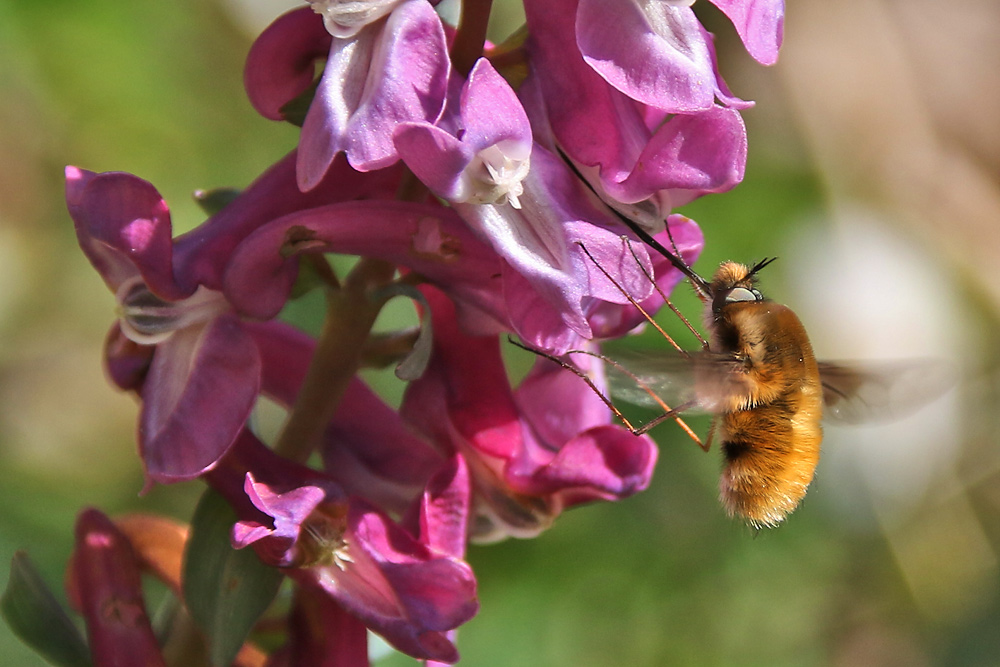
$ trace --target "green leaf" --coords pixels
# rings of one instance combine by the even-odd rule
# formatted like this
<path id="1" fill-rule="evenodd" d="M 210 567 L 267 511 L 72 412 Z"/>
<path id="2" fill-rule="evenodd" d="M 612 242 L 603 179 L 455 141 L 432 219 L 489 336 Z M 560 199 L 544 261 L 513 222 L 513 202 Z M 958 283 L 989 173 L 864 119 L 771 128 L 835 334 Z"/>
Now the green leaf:
<path id="1" fill-rule="evenodd" d="M 184 563 L 183 586 L 185 601 L 194 621 L 206 634 L 212 665 L 230 665 L 254 625 L 273 600 L 283 579 L 283 573 L 263 564 L 252 549 L 234 550 L 230 542 L 230 531 L 237 519 L 235 512 L 221 496 L 212 490 L 207 490 L 200 501 L 194 515 Z"/>
<path id="2" fill-rule="evenodd" d="M 20 639 L 54 665 L 72 667 L 91 665 L 90 652 L 81 634 L 41 577 L 25 552 L 18 552 L 13 556 L 8 585 L 0 599 L 0 612 L 11 629 Z"/>

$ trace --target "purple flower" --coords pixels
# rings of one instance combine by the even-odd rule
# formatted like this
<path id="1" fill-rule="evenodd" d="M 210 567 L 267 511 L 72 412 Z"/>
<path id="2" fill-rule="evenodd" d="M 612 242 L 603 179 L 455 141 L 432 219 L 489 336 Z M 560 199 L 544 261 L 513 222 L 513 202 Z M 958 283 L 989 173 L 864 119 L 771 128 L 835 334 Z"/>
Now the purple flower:
<path id="1" fill-rule="evenodd" d="M 252 545 L 265 562 L 283 568 L 303 587 L 321 590 L 343 608 L 400 650 L 418 658 L 455 662 L 459 657 L 447 633 L 472 617 L 478 609 L 475 581 L 470 567 L 460 559 L 469 509 L 470 486 L 464 463 L 459 457 L 447 462 L 432 480 L 413 515 L 418 518 L 414 532 L 407 531 L 380 510 L 359 498 L 346 496 L 332 480 L 312 470 L 279 458 L 245 432 L 230 458 L 210 475 L 210 480 L 246 517 L 233 528 L 233 544 L 238 548 Z M 240 468 L 247 467 L 242 501 L 234 491 L 235 476 Z"/>
<path id="2" fill-rule="evenodd" d="M 403 515 L 424 490 L 432 476 L 445 463 L 445 458 L 430 445 L 412 433 L 400 416 L 356 376 L 351 381 L 324 435 L 320 450 L 326 475 L 349 495 L 359 497 L 395 515 Z M 262 357 L 262 393 L 289 409 L 293 406 L 305 376 L 315 348 L 314 340 L 294 328 L 276 323 L 245 322 L 244 326 L 255 340 Z"/>
<path id="3" fill-rule="evenodd" d="M 361 201 L 334 204 L 287 215 L 261 227 L 236 249 L 227 268 L 223 290 L 241 312 L 260 319 L 276 316 L 286 301 L 297 276 L 299 252 L 334 252 L 380 258 L 408 268 L 445 289 L 460 306 L 464 325 L 477 332 L 495 332 L 507 329 L 507 316 L 500 289 L 501 264 L 498 257 L 472 234 L 453 211 L 439 206 L 395 201 Z"/>
<path id="4" fill-rule="evenodd" d="M 515 394 L 511 391 L 496 336 L 470 337 L 458 330 L 450 303 L 441 294 L 429 289 L 425 292 L 433 312 L 435 345 L 431 363 L 424 376 L 409 385 L 400 411 L 414 427 L 444 450 L 460 453 L 468 464 L 475 492 L 475 517 L 472 540 L 489 541 L 509 536 L 531 537 L 546 529 L 562 510 L 586 501 L 620 499 L 646 488 L 656 459 L 656 448 L 647 436 L 636 437 L 623 428 L 610 423 L 610 411 L 578 377 L 545 360 Z"/>
<path id="5" fill-rule="evenodd" d="M 445 117 L 441 122 L 454 127 L 452 132 L 431 123 L 402 123 L 395 132 L 394 140 L 400 156 L 417 177 L 437 195 L 451 203 L 486 204 L 509 204 L 515 208 L 521 207 L 518 200 L 523 191 L 522 181 L 529 172 L 532 136 L 528 119 L 513 90 L 485 59 L 479 59 L 463 85 L 457 112 Z"/>
<path id="6" fill-rule="evenodd" d="M 693 113 L 711 108 L 716 98 L 728 100 L 729 96 L 715 69 L 715 56 L 711 38 L 701 25 L 687 2 L 622 0 L 578 0 L 576 7 L 575 31 L 576 41 L 585 62 L 613 86 L 634 100 L 671 113 Z M 565 3 L 564 8 L 569 12 L 576 3 Z"/>
<path id="7" fill-rule="evenodd" d="M 257 108 L 268 117 L 281 117 L 280 107 L 312 85 L 311 68 L 324 42 L 329 46 L 325 68 L 303 126 L 298 155 L 298 183 L 303 192 L 318 185 L 337 154 L 343 151 L 352 167 L 365 172 L 387 166 L 398 160 L 391 136 L 398 123 L 416 120 L 434 122 L 443 110 L 450 66 L 442 23 L 427 0 L 398 0 L 380 3 L 313 2 L 314 9 L 322 14 L 330 36 L 325 37 L 318 32 L 324 23 L 307 8 L 298 9 L 278 19 L 261 35 L 248 58 L 245 78 L 249 93 Z M 359 8 L 372 11 L 344 11 Z"/>
<path id="8" fill-rule="evenodd" d="M 136 390 L 142 398 L 139 426 L 139 447 L 150 481 L 167 482 L 194 478 L 214 465 L 230 446 L 252 409 L 259 388 L 260 362 L 257 350 L 222 293 L 202 287 L 182 286 L 174 279 L 170 216 L 166 204 L 151 184 L 126 173 L 98 174 L 68 166 L 66 170 L 66 197 L 81 247 L 117 298 L 120 320 L 109 336 L 108 346 L 110 375 L 124 388 Z"/>
<path id="9" fill-rule="evenodd" d="M 708 192 L 726 191 L 742 180 L 746 156 L 745 127 L 736 109 L 747 105 L 732 97 L 714 71 L 714 56 L 700 26 L 692 18 L 659 24 L 660 29 L 683 28 L 677 40 L 662 39 L 654 31 L 639 43 L 660 54 L 682 72 L 678 78 L 660 78 L 660 71 L 643 60 L 631 59 L 636 51 L 636 39 L 626 39 L 614 29 L 622 11 L 639 21 L 637 5 L 630 2 L 614 3 L 614 18 L 599 13 L 613 9 L 601 0 L 582 0 L 578 14 L 576 0 L 554 0 L 542 3 L 533 0 L 525 5 L 531 36 L 528 44 L 533 65 L 532 76 L 522 90 L 522 100 L 529 96 L 533 104 L 529 111 L 535 125 L 546 124 L 560 147 L 577 165 L 598 168 L 594 179 L 611 199 L 628 203 L 654 198 L 663 217 L 675 207 Z M 577 33 L 585 29 L 589 40 L 619 50 L 621 57 L 590 55 L 588 61 L 581 50 L 587 42 Z M 666 3 L 651 3 L 670 16 L 689 17 L 690 9 Z M 703 45 L 706 50 L 697 58 L 682 47 L 687 43 Z M 715 106 L 712 99 L 718 98 L 732 108 Z M 667 112 L 685 111 L 670 118 Z M 594 63 L 607 71 L 599 73 Z"/>

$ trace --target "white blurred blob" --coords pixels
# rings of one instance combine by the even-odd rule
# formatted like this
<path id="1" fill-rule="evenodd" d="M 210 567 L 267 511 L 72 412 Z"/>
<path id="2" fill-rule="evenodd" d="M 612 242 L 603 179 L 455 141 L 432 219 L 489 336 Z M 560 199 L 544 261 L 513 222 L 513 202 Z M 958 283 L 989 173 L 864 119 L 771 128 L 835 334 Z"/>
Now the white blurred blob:
<path id="1" fill-rule="evenodd" d="M 872 212 L 857 209 L 838 216 L 837 225 L 805 224 L 782 261 L 793 293 L 786 299 L 803 321 L 819 360 L 865 362 L 913 359 L 943 359 L 960 368 L 959 352 L 968 352 L 963 317 L 939 259 L 897 234 Z M 945 476 L 951 472 L 959 451 L 958 398 L 954 389 L 942 387 L 942 396 L 908 417 L 890 423 L 850 426 L 824 422 L 823 456 L 814 486 L 823 488 L 824 497 L 832 498 L 847 519 L 862 519 L 867 512 L 860 505 L 868 495 L 881 522 L 904 517 L 930 489 L 942 487 Z"/>

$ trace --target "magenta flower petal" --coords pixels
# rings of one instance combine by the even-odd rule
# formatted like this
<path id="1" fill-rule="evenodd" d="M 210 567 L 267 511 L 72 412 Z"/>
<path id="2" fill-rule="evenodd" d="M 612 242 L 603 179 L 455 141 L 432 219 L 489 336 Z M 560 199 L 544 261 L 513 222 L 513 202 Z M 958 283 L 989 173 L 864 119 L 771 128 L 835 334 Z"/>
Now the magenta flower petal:
<path id="1" fill-rule="evenodd" d="M 273 491 L 269 485 L 256 481 L 252 473 L 247 473 L 244 490 L 254 507 L 267 516 L 274 526 L 269 526 L 250 520 L 241 520 L 234 525 L 232 532 L 232 543 L 235 548 L 242 548 L 253 544 L 264 561 L 281 567 L 296 566 L 301 557 L 296 547 L 303 523 L 326 497 L 328 492 L 317 486 L 301 486 L 284 493 Z"/>
<path id="2" fill-rule="evenodd" d="M 176 239 L 175 261 L 177 280 L 189 290 L 200 284 L 213 289 L 221 289 L 223 271 L 233 249 L 245 237 L 264 224 L 289 213 L 332 203 L 357 199 L 393 199 L 397 190 L 402 172 L 401 167 L 363 174 L 351 168 L 342 154 L 337 157 L 321 182 L 306 194 L 298 189 L 295 172 L 296 152 L 291 152 L 267 170 L 223 209 L 193 230 Z"/>
<path id="3" fill-rule="evenodd" d="M 343 606 L 363 620 L 370 628 L 384 637 L 394 646 L 412 656 L 452 663 L 458 661 L 458 653 L 446 633 L 473 617 L 478 610 L 475 579 L 469 566 L 459 559 L 434 554 L 379 512 L 360 501 L 352 502 L 348 517 L 348 532 L 345 537 L 350 561 L 342 568 L 326 567 L 327 573 L 319 577 L 318 583 L 334 595 Z"/>
<path id="4" fill-rule="evenodd" d="M 216 318 L 202 326 L 194 326 L 178 331 L 158 347 L 142 391 L 144 401 L 140 417 L 140 448 L 148 477 L 158 483 L 193 479 L 213 466 L 231 446 L 249 415 L 257 396 L 260 382 L 260 360 L 255 345 L 236 319 L 229 315 Z"/>
<path id="5" fill-rule="evenodd" d="M 252 105 L 264 117 L 274 120 L 283 120 L 280 108 L 305 91 L 313 84 L 315 73 L 315 61 L 324 58 L 329 50 L 332 38 L 325 28 L 322 19 L 308 7 L 302 7 L 282 15 L 260 34 L 248 53 L 244 74 L 245 89 Z"/>
<path id="6" fill-rule="evenodd" d="M 313 586 L 306 586 L 295 589 L 292 607 L 288 619 L 288 642 L 269 656 L 267 666 L 272 667 L 293 667 L 297 665 L 310 665 L 330 667 L 369 667 L 367 629 L 361 621 L 349 613 L 323 590 Z"/>
<path id="7" fill-rule="evenodd" d="M 144 665 L 152 667 L 166 665 L 153 631 L 143 598 L 139 566 L 132 548 L 127 539 L 104 514 L 94 509 L 86 509 L 79 515 L 76 525 L 76 543 L 70 573 L 73 591 L 86 622 L 89 647 L 95 665 Z"/>
<path id="8" fill-rule="evenodd" d="M 126 173 L 110 172 L 99 174 L 70 166 L 65 169 L 67 207 L 74 221 L 80 246 L 113 292 L 138 273 L 152 292 L 165 299 L 181 299 L 191 294 L 178 287 L 174 280 L 172 261 L 171 223 L 169 209 L 157 190 L 148 182 Z"/>
<path id="9" fill-rule="evenodd" d="M 400 156 L 421 182 L 437 195 L 448 201 L 462 201 L 467 197 L 466 185 L 460 177 L 475 155 L 472 147 L 440 128 L 428 123 L 404 123 L 395 131 L 394 142 Z"/>
<path id="10" fill-rule="evenodd" d="M 589 500 L 612 499 L 631 494 L 647 486 L 655 460 L 655 446 L 648 437 L 637 438 L 621 427 L 607 425 L 609 411 L 584 394 L 589 390 L 578 377 L 559 367 L 552 373 L 564 373 L 568 379 L 550 377 L 545 370 L 529 382 L 523 399 L 539 403 L 526 410 L 517 405 L 509 386 L 496 337 L 467 337 L 449 319 L 449 304 L 440 294 L 427 293 L 435 318 L 435 353 L 426 374 L 409 386 L 400 411 L 418 430 L 445 447 L 461 453 L 469 465 L 476 497 L 473 540 L 489 541 L 510 535 L 529 537 L 546 529 L 564 507 Z M 548 416 L 536 424 L 534 418 L 547 409 L 557 413 L 565 408 L 564 401 L 571 406 L 563 422 Z"/>
<path id="11" fill-rule="evenodd" d="M 471 479 L 467 464 L 462 456 L 456 455 L 441 468 L 429 482 L 424 492 L 419 513 L 419 534 L 422 542 L 435 551 L 455 557 L 463 557 L 468 539 L 471 496 Z"/>
<path id="12" fill-rule="evenodd" d="M 546 493 L 558 500 L 558 506 L 565 509 L 578 504 L 600 500 L 619 500 L 648 488 L 657 457 L 657 448 L 648 436 L 637 437 L 619 426 L 606 425 L 587 430 L 561 445 L 555 457 L 549 458 L 546 448 L 534 449 L 535 457 L 526 457 L 508 470 L 508 479 L 522 493 Z"/>
<path id="13" fill-rule="evenodd" d="M 783 39 L 784 0 L 709 0 L 731 19 L 749 54 L 761 64 L 771 65 L 777 62 L 779 49 Z"/>
<path id="14" fill-rule="evenodd" d="M 155 346 L 143 345 L 136 343 L 123 334 L 119 321 L 116 320 L 110 329 L 105 340 L 105 367 L 110 380 L 121 389 L 139 391 L 144 381 L 155 352 Z"/>
<path id="15" fill-rule="evenodd" d="M 403 652 L 419 658 L 456 662 L 458 654 L 446 633 L 468 620 L 478 611 L 475 580 L 470 567 L 461 560 L 432 551 L 374 507 L 354 497 L 346 504 L 332 488 L 324 494 L 315 484 L 279 490 L 248 475 L 246 487 L 255 508 L 274 524 L 272 529 L 256 520 L 242 520 L 233 530 L 234 546 L 252 545 L 267 562 L 288 568 L 287 572 L 304 585 L 320 587 L 348 611 Z"/>
<path id="16" fill-rule="evenodd" d="M 301 242 L 307 251 L 357 254 L 384 259 L 409 268 L 449 291 L 462 306 L 464 324 L 478 331 L 501 331 L 507 318 L 500 294 L 500 263 L 495 253 L 476 238 L 453 211 L 437 206 L 395 201 L 365 201 L 344 203 L 312 209 L 283 217 L 266 225 L 245 240 L 233 254 L 224 280 L 226 295 L 241 312 L 262 319 L 274 317 L 284 305 L 297 274 L 297 258 L 281 254 Z"/>
<path id="17" fill-rule="evenodd" d="M 746 131 L 740 114 L 735 110 L 716 106 L 705 112 L 691 115 L 676 115 L 664 124 L 649 141 L 636 162 L 641 166 L 619 183 L 612 184 L 602 181 L 611 196 L 622 201 L 638 201 L 661 190 L 671 190 L 671 204 L 677 207 L 705 193 L 727 191 L 743 180 L 747 151 Z"/>
<path id="18" fill-rule="evenodd" d="M 325 70 L 302 129 L 298 163 L 299 186 L 304 192 L 319 183 L 337 153 L 344 151 L 352 167 L 363 172 L 387 166 L 398 159 L 392 140 L 393 131 L 401 122 L 416 121 L 436 122 L 444 106 L 450 65 L 444 33 L 440 19 L 426 0 L 405 0 L 386 19 L 366 26 L 351 39 L 333 38 Z"/>
<path id="19" fill-rule="evenodd" d="M 717 87 L 711 54 L 712 45 L 704 38 L 700 24 L 690 8 L 666 2 L 640 2 L 632 0 L 579 0 L 576 21 L 576 33 L 579 48 L 585 61 L 614 87 L 634 100 L 674 113 L 689 113 L 710 108 L 714 101 Z"/>

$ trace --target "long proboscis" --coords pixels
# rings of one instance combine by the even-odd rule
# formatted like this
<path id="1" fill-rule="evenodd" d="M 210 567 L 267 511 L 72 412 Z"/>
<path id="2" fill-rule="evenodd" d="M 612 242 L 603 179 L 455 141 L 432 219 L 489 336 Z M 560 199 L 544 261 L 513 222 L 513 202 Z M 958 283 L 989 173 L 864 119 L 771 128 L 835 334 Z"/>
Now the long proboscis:
<path id="1" fill-rule="evenodd" d="M 608 206 L 615 216 L 633 232 L 641 241 L 661 254 L 670 262 L 673 267 L 687 277 L 700 296 L 706 299 L 712 299 L 710 284 L 690 267 L 684 259 L 665 247 L 650 234 L 639 224 L 617 209 L 615 205 L 604 197 L 601 194 L 579 170 L 572 160 L 560 150 L 560 153 L 568 166 L 596 197 Z M 669 224 L 667 224 L 667 231 L 669 236 Z"/>

